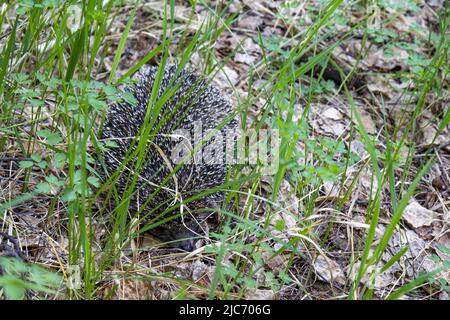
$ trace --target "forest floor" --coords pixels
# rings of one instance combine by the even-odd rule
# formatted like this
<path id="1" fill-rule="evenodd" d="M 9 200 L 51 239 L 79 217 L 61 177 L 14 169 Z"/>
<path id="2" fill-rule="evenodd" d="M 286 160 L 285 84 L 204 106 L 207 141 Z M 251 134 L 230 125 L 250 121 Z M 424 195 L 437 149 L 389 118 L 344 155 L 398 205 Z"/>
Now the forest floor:
<path id="1" fill-rule="evenodd" d="M 234 214 L 253 222 L 271 235 L 254 235 L 239 224 L 209 240 L 199 241 L 193 253 L 162 248 L 156 239 L 146 234 L 124 243 L 116 260 L 97 276 L 90 294 L 100 298 L 123 299 L 225 298 L 240 299 L 356 299 L 364 298 L 449 299 L 450 257 L 450 146 L 449 7 L 441 0 L 330 1 L 339 5 L 332 15 L 317 23 L 330 8 L 325 0 L 276 1 L 252 0 L 202 2 L 174 1 L 174 22 L 168 59 L 170 63 L 178 63 L 186 41 L 204 28 L 210 37 L 189 56 L 188 67 L 200 74 L 209 74 L 217 68 L 213 82 L 230 100 L 233 106 L 245 112 L 245 127 L 250 128 L 261 124 L 278 128 L 291 153 L 282 155 L 283 174 L 262 175 L 241 185 Z M 69 230 L 89 227 L 93 265 L 99 263 L 110 221 L 105 220 L 100 199 L 92 203 L 92 217 L 86 225 L 71 226 L 67 219 L 72 194 L 62 192 L 62 186 L 52 180 L 39 186 L 43 189 L 28 197 L 26 183 L 32 191 L 51 171 L 59 180 L 70 165 L 57 166 L 51 154 L 61 141 L 48 144 L 51 134 L 17 144 L 22 133 L 33 135 L 30 123 L 38 122 L 40 130 L 62 128 L 68 124 L 56 116 L 48 99 L 37 119 L 30 110 L 21 113 L 19 131 L 0 131 L 0 252 L 12 252 L 14 238 L 29 261 L 54 269 L 65 277 L 69 264 L 86 264 L 83 249 L 75 259 Z M 111 9 L 114 20 L 106 32 L 91 80 L 109 84 L 111 71 L 118 80 L 162 43 L 164 32 L 164 1 L 144 1 L 138 6 L 125 43 L 120 41 L 134 8 L 134 2 L 124 1 Z M 299 77 L 281 88 L 290 67 Z M 85 298 L 89 295 L 80 289 L 71 291 L 71 297 Z M 12 20 L 2 25 L 2 35 L 12 29 Z M 123 45 L 123 51 L 117 66 L 115 60 L 116 52 Z M 38 106 L 27 100 L 23 110 Z M 157 64 L 161 57 L 157 55 L 147 63 Z M 8 44 L 2 36 L 3 55 Z M 64 289 L 57 295 L 48 294 L 46 298 L 60 297 Z M 95 187 L 102 185 L 94 179 L 91 184 Z M 49 166 L 38 165 L 47 158 Z M 55 138 L 67 142 L 67 135 Z M 22 73 L 31 74 L 24 66 Z"/>

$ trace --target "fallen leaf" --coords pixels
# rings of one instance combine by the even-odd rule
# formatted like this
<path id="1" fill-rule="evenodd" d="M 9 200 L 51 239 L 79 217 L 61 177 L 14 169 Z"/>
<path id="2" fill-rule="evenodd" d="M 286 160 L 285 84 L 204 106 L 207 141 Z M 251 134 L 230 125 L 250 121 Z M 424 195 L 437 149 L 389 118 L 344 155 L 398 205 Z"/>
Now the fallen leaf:
<path id="1" fill-rule="evenodd" d="M 313 264 L 314 269 L 317 275 L 323 280 L 329 282 L 336 282 L 341 284 L 345 284 L 345 276 L 343 271 L 337 262 L 323 255 L 319 255 L 316 259 Z"/>
<path id="2" fill-rule="evenodd" d="M 417 201 L 413 200 L 405 209 L 403 214 L 403 218 L 407 224 L 414 228 L 417 228 L 425 226 L 430 226 L 434 219 L 435 213 L 432 211 L 421 206 Z"/>
<path id="3" fill-rule="evenodd" d="M 246 298 L 248 300 L 274 300 L 276 297 L 273 291 L 268 289 L 252 289 L 247 291 Z"/>
<path id="4" fill-rule="evenodd" d="M 263 20 L 260 16 L 256 15 L 246 14 L 248 15 L 242 16 L 238 20 L 238 27 L 241 28 L 252 30 L 263 24 Z"/>
<path id="5" fill-rule="evenodd" d="M 206 264 L 205 264 L 199 260 L 197 260 L 191 265 L 192 271 L 192 277 L 193 281 L 197 282 L 200 278 L 204 275 L 207 268 Z"/>
<path id="6" fill-rule="evenodd" d="M 370 265 L 367 269 L 367 270 L 361 281 L 365 284 L 369 285 L 369 280 L 371 285 L 373 284 L 374 288 L 378 290 L 388 287 L 390 285 L 394 284 L 396 279 L 395 278 L 393 274 L 389 269 L 383 273 L 379 274 L 381 270 L 381 266 L 377 266 L 376 269 L 374 265 Z M 354 269 L 358 272 L 361 262 L 359 261 L 354 265 Z M 376 273 L 377 275 L 374 281 L 371 279 L 370 275 Z"/>
<path id="7" fill-rule="evenodd" d="M 343 117 L 340 111 L 334 108 L 328 108 L 323 112 L 323 116 L 330 119 L 335 120 L 341 120 Z"/>
<path id="8" fill-rule="evenodd" d="M 237 53 L 235 56 L 234 60 L 239 63 L 241 63 L 249 65 L 253 64 L 256 60 L 256 57 L 252 56 L 253 55 Z"/>
<path id="9" fill-rule="evenodd" d="M 217 75 L 214 80 L 221 88 L 227 88 L 231 85 L 230 84 L 234 86 L 237 83 L 238 75 L 234 70 L 227 66 L 225 64 L 222 69 L 217 73 Z"/>

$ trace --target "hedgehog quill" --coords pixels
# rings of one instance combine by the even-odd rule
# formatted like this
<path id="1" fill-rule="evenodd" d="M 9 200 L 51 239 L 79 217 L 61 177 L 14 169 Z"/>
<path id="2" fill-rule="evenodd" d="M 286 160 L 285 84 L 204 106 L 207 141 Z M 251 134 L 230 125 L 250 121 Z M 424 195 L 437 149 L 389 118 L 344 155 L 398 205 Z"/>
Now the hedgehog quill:
<path id="1" fill-rule="evenodd" d="M 129 209 L 131 213 L 136 213 L 147 203 L 141 213 L 146 216 L 145 222 L 152 223 L 178 213 L 176 217 L 148 231 L 158 238 L 184 250 L 190 251 L 194 249 L 194 239 L 203 233 L 202 223 L 211 212 L 201 209 L 221 207 L 224 197 L 224 193 L 218 191 L 201 196 L 201 192 L 220 186 L 225 182 L 228 168 L 225 159 L 227 152 L 223 138 L 226 133 L 235 132 L 237 128 L 237 121 L 233 118 L 226 120 L 233 112 L 231 105 L 216 87 L 210 85 L 202 78 L 185 70 L 179 70 L 175 64 L 164 68 L 155 101 L 160 103 L 149 104 L 159 67 L 153 66 L 144 66 L 137 72 L 137 83 L 128 89 L 138 101 L 135 105 L 125 102 L 114 105 L 106 115 L 101 138 L 114 140 L 118 147 L 107 150 L 104 156 L 108 174 L 112 174 L 121 168 L 119 177 L 116 184 L 118 191 L 123 193 L 132 176 L 137 174 L 136 187 L 130 202 Z M 127 166 L 121 166 L 122 161 L 136 148 L 137 143 L 132 141 L 141 137 L 146 125 L 150 136 L 140 170 L 136 172 Z M 149 121 L 148 108 L 160 107 L 159 113 Z M 195 197 L 194 201 L 183 203 L 189 197 Z M 201 131 L 200 139 L 196 132 L 200 124 Z M 177 209 L 165 215 L 171 206 Z M 205 139 L 205 133 L 211 134 L 210 139 Z"/>

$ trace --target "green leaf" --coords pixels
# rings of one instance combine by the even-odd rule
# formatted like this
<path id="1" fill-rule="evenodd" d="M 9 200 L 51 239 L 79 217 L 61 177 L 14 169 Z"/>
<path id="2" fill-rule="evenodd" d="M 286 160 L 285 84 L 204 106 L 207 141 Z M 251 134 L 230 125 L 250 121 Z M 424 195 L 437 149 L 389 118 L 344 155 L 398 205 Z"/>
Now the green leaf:
<path id="1" fill-rule="evenodd" d="M 45 179 L 47 182 L 56 186 L 61 186 L 65 183 L 64 182 L 59 180 L 57 177 L 52 174 L 52 175 L 46 177 Z"/>
<path id="2" fill-rule="evenodd" d="M 450 255 L 450 248 L 443 245 L 437 245 L 437 249 L 443 253 L 446 254 Z"/>
<path id="3" fill-rule="evenodd" d="M 63 169 L 65 163 L 66 157 L 66 155 L 62 153 L 56 153 L 52 161 L 53 166 L 58 169 Z"/>
<path id="4" fill-rule="evenodd" d="M 120 146 L 113 140 L 108 139 L 108 141 L 107 139 L 104 143 L 106 147 L 113 148 L 117 148 Z"/>
<path id="5" fill-rule="evenodd" d="M 132 105 L 132 106 L 136 106 L 138 101 L 137 100 L 133 94 L 131 92 L 125 91 L 122 95 L 122 99 L 126 102 Z"/>
<path id="6" fill-rule="evenodd" d="M 32 106 L 37 108 L 38 107 L 42 107 L 44 105 L 44 101 L 35 99 L 32 99 L 30 102 Z"/>
<path id="7" fill-rule="evenodd" d="M 19 300 L 23 299 L 25 291 L 25 282 L 19 278 L 9 275 L 3 275 L 5 276 L 0 276 L 0 287 L 4 288 L 6 296 L 9 300 Z"/>
<path id="8" fill-rule="evenodd" d="M 38 165 L 41 169 L 45 169 L 47 166 L 47 162 L 45 161 L 40 161 L 38 164 Z"/>
<path id="9" fill-rule="evenodd" d="M 46 142 L 50 145 L 54 145 L 59 144 L 62 140 L 61 136 L 58 133 L 52 132 L 46 129 L 38 131 L 38 135 L 41 137 L 46 138 Z"/>
<path id="10" fill-rule="evenodd" d="M 40 193 L 50 193 L 52 190 L 52 188 L 50 184 L 46 182 L 41 182 L 43 183 L 39 183 L 36 187 L 36 191 Z"/>
<path id="11" fill-rule="evenodd" d="M 284 271 L 280 271 L 279 275 L 277 276 L 286 284 L 292 283 L 292 278 L 290 278 L 288 274 Z"/>
<path id="12" fill-rule="evenodd" d="M 433 271 L 422 274 L 415 279 L 409 282 L 408 284 L 404 285 L 395 291 L 390 294 L 386 299 L 389 300 L 394 300 L 413 290 L 417 287 L 428 281 L 435 275 L 440 272 L 440 269 Z"/>
<path id="13" fill-rule="evenodd" d="M 100 185 L 99 180 L 98 178 L 93 176 L 89 176 L 87 179 L 88 183 L 89 183 L 94 186 L 98 188 Z"/>
<path id="14" fill-rule="evenodd" d="M 102 89 L 108 99 L 111 96 L 117 95 L 117 88 L 112 85 L 104 85 L 102 88 Z"/>
<path id="15" fill-rule="evenodd" d="M 18 83 L 24 85 L 29 84 L 32 82 L 29 79 L 28 75 L 23 73 L 16 73 L 12 75 L 12 79 Z"/>
<path id="16" fill-rule="evenodd" d="M 42 160 L 40 155 L 36 154 L 32 154 L 31 157 L 32 160 L 36 162 L 40 162 Z"/>
<path id="17" fill-rule="evenodd" d="M 275 229 L 278 231 L 283 231 L 285 228 L 285 221 L 280 219 L 275 222 Z"/>
<path id="18" fill-rule="evenodd" d="M 256 288 L 257 283 L 256 282 L 256 281 L 249 277 L 244 277 L 244 279 L 243 279 L 246 286 L 246 287 L 251 288 Z"/>
<path id="19" fill-rule="evenodd" d="M 63 193 L 61 199 L 68 202 L 76 200 L 76 194 L 74 190 L 70 188 L 67 188 Z"/>
<path id="20" fill-rule="evenodd" d="M 443 260 L 442 265 L 443 263 L 443 265 L 446 269 L 450 269 L 450 261 L 446 260 Z"/>
<path id="21" fill-rule="evenodd" d="M 107 110 L 107 106 L 106 102 L 105 102 L 101 100 L 97 99 L 97 97 L 91 96 L 88 97 L 88 102 L 92 107 L 98 111 L 102 111 Z"/>
<path id="22" fill-rule="evenodd" d="M 20 168 L 25 168 L 23 169 L 30 168 L 34 165 L 34 162 L 32 161 L 26 160 L 22 160 L 24 161 L 20 161 L 19 164 Z"/>

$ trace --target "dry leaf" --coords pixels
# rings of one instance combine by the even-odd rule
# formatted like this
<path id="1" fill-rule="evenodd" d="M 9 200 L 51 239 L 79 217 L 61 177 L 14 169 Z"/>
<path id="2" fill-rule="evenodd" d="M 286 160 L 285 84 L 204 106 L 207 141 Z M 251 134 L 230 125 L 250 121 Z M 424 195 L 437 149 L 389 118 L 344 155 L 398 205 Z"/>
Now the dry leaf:
<path id="1" fill-rule="evenodd" d="M 219 87 L 224 88 L 229 88 L 230 84 L 233 86 L 237 84 L 238 74 L 234 70 L 229 67 L 225 65 L 224 65 L 222 69 L 218 72 L 214 80 L 218 85 Z"/>
<path id="2" fill-rule="evenodd" d="M 396 278 L 394 276 L 392 270 L 388 269 L 388 270 L 380 274 L 381 268 L 380 266 L 374 267 L 376 266 L 370 265 L 367 270 L 361 281 L 364 283 L 369 285 L 368 281 L 369 281 L 370 278 L 370 285 L 372 285 L 373 283 L 374 288 L 378 290 L 385 288 L 395 283 Z M 354 266 L 354 270 L 355 269 L 357 273 L 361 264 L 359 260 Z M 373 273 L 377 274 L 375 280 L 371 279 L 370 275 L 375 274 Z"/>
<path id="3" fill-rule="evenodd" d="M 234 60 L 239 63 L 243 63 L 244 64 L 249 65 L 253 64 L 256 60 L 256 57 L 252 56 L 253 55 L 237 53 L 235 56 Z"/>
<path id="4" fill-rule="evenodd" d="M 193 281 L 197 282 L 205 273 L 206 269 L 207 271 L 207 266 L 202 261 L 198 260 L 197 260 L 191 265 L 192 273 L 192 277 Z"/>
<path id="5" fill-rule="evenodd" d="M 403 218 L 407 224 L 413 227 L 413 228 L 417 228 L 425 226 L 430 226 L 434 219 L 435 213 L 432 211 L 421 206 L 417 201 L 413 200 L 405 209 L 403 214 Z"/>
<path id="6" fill-rule="evenodd" d="M 328 108 L 323 112 L 323 116 L 329 119 L 336 120 L 341 120 L 343 117 L 340 111 L 334 108 Z"/>
<path id="7" fill-rule="evenodd" d="M 316 259 L 313 264 L 314 269 L 317 275 L 323 280 L 329 282 L 337 282 L 341 284 L 345 284 L 345 276 L 343 271 L 337 262 L 323 255 L 319 255 Z"/>
<path id="8" fill-rule="evenodd" d="M 263 252 L 262 257 L 262 259 L 266 265 L 270 270 L 276 274 L 285 269 L 286 267 L 287 262 L 288 258 L 283 255 L 277 255 L 273 257 L 271 256 L 274 254 L 267 252 Z"/>
<path id="9" fill-rule="evenodd" d="M 272 290 L 264 289 L 253 289 L 247 291 L 246 298 L 248 300 L 274 300 L 276 297 L 273 291 Z"/>
<path id="10" fill-rule="evenodd" d="M 263 20 L 260 16 L 256 15 L 246 14 L 248 15 L 242 16 L 240 17 L 238 21 L 238 27 L 241 28 L 245 29 L 254 30 L 258 27 L 263 24 Z"/>

